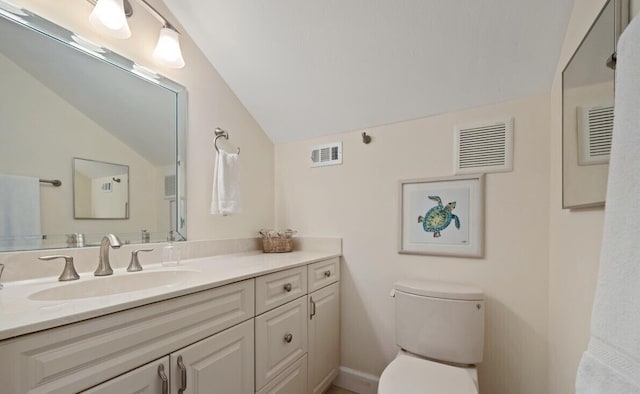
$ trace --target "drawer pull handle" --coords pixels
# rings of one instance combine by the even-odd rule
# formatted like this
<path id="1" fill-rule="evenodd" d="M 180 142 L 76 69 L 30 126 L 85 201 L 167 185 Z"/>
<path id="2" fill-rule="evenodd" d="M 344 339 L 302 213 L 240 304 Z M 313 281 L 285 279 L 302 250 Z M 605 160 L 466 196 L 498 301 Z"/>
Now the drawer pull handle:
<path id="1" fill-rule="evenodd" d="M 290 283 L 286 283 L 283 287 L 283 289 L 287 292 L 291 292 L 292 288 L 292 284 Z"/>
<path id="2" fill-rule="evenodd" d="M 284 341 L 288 343 L 291 343 L 293 338 L 293 337 L 291 333 L 287 333 L 284 337 Z"/>
<path id="3" fill-rule="evenodd" d="M 185 365 L 184 365 L 182 356 L 178 356 L 177 360 L 177 364 L 179 371 L 180 369 L 181 380 L 181 384 L 179 388 L 178 394 L 183 394 L 187 387 L 187 371 Z"/>
<path id="4" fill-rule="evenodd" d="M 310 315 L 310 319 L 311 321 L 313 317 L 316 313 L 316 304 L 310 296 L 310 304 L 311 310 Z"/>
<path id="5" fill-rule="evenodd" d="M 324 272 L 324 276 L 327 278 L 331 276 L 331 272 L 332 271 L 328 270 Z"/>
<path id="6" fill-rule="evenodd" d="M 161 364 L 158 367 L 158 374 L 162 382 L 162 386 L 161 391 L 162 389 L 162 394 L 168 394 L 169 392 L 168 378 L 164 370 L 164 366 L 165 365 Z"/>

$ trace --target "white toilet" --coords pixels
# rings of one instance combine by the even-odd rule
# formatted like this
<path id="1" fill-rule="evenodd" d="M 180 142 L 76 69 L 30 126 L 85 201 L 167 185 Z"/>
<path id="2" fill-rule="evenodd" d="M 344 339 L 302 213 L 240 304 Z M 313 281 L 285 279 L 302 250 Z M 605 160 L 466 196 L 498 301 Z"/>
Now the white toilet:
<path id="1" fill-rule="evenodd" d="M 396 282 L 392 294 L 395 298 L 396 343 L 401 349 L 397 356 L 384 370 L 379 381 L 378 394 L 475 394 L 479 392 L 476 364 L 482 361 L 483 353 L 484 323 L 484 299 L 482 290 L 471 286 L 439 282 L 412 280 Z"/>

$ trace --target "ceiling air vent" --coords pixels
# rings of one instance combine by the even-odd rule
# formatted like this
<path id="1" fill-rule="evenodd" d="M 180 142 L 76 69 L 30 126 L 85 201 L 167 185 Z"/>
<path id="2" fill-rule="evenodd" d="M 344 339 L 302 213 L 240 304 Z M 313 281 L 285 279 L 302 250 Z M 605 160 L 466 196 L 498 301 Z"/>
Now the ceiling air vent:
<path id="1" fill-rule="evenodd" d="M 334 165 L 342 164 L 342 142 L 334 143 L 316 146 L 311 148 L 310 158 L 311 160 L 311 167 L 316 167 Z"/>
<path id="2" fill-rule="evenodd" d="M 585 165 L 604 164 L 609 162 L 613 130 L 614 106 L 594 106 L 592 107 L 577 107 L 578 135 L 578 159 L 579 165 Z"/>
<path id="3" fill-rule="evenodd" d="M 455 174 L 498 172 L 512 171 L 513 155 L 513 118 L 509 119 L 497 122 L 467 125 L 462 127 L 458 126 L 454 128 L 455 142 L 455 157 L 454 170 Z"/>

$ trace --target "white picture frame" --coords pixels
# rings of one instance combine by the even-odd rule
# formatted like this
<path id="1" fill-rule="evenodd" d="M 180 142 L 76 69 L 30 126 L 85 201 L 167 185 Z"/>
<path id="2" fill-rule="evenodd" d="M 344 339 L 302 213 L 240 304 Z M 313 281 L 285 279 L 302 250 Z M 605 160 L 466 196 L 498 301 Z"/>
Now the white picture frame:
<path id="1" fill-rule="evenodd" d="M 484 247 L 484 174 L 424 179 L 404 180 L 399 182 L 400 198 L 399 254 L 408 254 L 452 256 L 478 258 L 483 257 Z"/>

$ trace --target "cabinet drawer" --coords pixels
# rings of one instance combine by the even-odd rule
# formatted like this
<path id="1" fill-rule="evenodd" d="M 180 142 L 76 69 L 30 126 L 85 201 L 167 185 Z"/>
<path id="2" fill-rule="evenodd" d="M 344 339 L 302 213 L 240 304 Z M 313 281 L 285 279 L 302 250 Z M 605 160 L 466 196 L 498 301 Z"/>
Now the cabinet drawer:
<path id="1" fill-rule="evenodd" d="M 0 381 L 3 385 L 0 391 L 11 393 L 67 393 L 80 391 L 157 359 L 167 354 L 253 317 L 254 311 L 254 280 L 252 279 L 127 310 L 117 313 L 0 342 Z"/>
<path id="2" fill-rule="evenodd" d="M 309 293 L 336 282 L 340 280 L 340 272 L 339 257 L 333 258 L 308 265 L 308 291 Z"/>
<path id="3" fill-rule="evenodd" d="M 258 315 L 304 295 L 307 293 L 307 268 L 303 266 L 296 268 L 290 269 L 262 276 L 256 278 L 256 314 Z"/>
<path id="4" fill-rule="evenodd" d="M 307 352 L 307 297 L 302 297 L 255 318 L 256 374 L 256 391 L 262 389 L 265 384 L 281 373 Z"/>
<path id="5" fill-rule="evenodd" d="M 301 394 L 307 392 L 307 356 L 305 355 L 273 380 L 256 394 Z"/>

